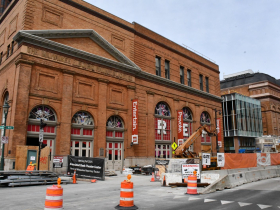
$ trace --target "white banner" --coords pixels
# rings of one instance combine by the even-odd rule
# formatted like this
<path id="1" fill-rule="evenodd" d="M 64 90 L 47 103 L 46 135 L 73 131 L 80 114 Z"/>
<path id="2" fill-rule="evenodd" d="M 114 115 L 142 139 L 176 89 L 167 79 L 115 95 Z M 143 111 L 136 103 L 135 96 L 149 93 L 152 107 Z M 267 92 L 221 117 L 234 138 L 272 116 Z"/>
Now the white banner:
<path id="1" fill-rule="evenodd" d="M 202 153 L 202 165 L 211 165 L 211 157 L 210 153 Z"/>
<path id="2" fill-rule="evenodd" d="M 225 163 L 225 158 L 224 153 L 217 153 L 217 167 L 224 167 Z"/>
<path id="3" fill-rule="evenodd" d="M 257 153 L 257 165 L 260 166 L 264 166 L 271 165 L 271 162 L 270 153 Z"/>

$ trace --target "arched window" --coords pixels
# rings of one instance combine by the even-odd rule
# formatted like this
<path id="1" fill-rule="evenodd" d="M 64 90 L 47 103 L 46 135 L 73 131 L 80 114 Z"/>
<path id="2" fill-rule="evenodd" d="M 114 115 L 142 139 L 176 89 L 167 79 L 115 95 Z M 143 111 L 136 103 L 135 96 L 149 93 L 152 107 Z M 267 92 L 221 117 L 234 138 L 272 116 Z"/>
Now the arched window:
<path id="1" fill-rule="evenodd" d="M 210 130 L 211 119 L 210 121 L 210 115 L 206 112 L 205 111 L 203 112 L 202 113 L 200 117 L 200 124 L 203 125 L 207 124 L 209 127 Z M 211 139 L 203 130 L 203 134 L 201 138 L 201 143 L 211 143 Z"/>
<path id="2" fill-rule="evenodd" d="M 183 131 L 184 141 L 185 141 L 192 135 L 193 119 L 192 113 L 190 109 L 188 107 L 184 107 L 183 110 L 183 124 L 184 124 L 183 128 L 184 132 Z M 184 142 L 178 142 L 178 145 L 180 145 Z M 190 148 L 191 151 L 193 151 L 192 149 L 194 148 Z"/>
<path id="3" fill-rule="evenodd" d="M 57 118 L 54 110 L 51 108 L 47 106 L 43 105 L 39 105 L 39 106 L 34 107 L 29 114 L 28 122 L 27 135 L 27 140 L 26 145 L 39 146 L 39 141 L 40 123 L 40 122 L 42 118 L 47 125 L 48 126 L 44 127 L 43 144 L 44 144 L 50 147 L 50 157 L 51 161 L 54 154 L 55 148 L 56 130 Z"/>
<path id="4" fill-rule="evenodd" d="M 29 119 L 39 120 L 42 119 L 45 121 L 56 121 L 56 117 L 54 111 L 50 108 L 46 106 L 42 105 L 41 105 L 39 106 L 38 106 L 32 109 L 32 110 L 29 115 Z"/>
<path id="5" fill-rule="evenodd" d="M 122 170 L 123 149 L 124 133 L 124 123 L 121 117 L 115 115 L 110 117 L 109 118 L 106 123 L 106 169 L 109 170 L 111 169 L 116 170 Z"/>
<path id="6" fill-rule="evenodd" d="M 124 138 L 123 133 L 124 128 L 124 124 L 122 120 L 119 116 L 112 116 L 107 120 L 106 127 L 107 125 L 106 137 L 109 138 Z"/>
<path id="7" fill-rule="evenodd" d="M 93 157 L 93 150 L 94 130 L 94 121 L 92 115 L 87 112 L 83 111 L 79 111 L 72 117 L 71 134 L 71 155 L 75 156 L 88 157 Z"/>
<path id="8" fill-rule="evenodd" d="M 171 114 L 169 106 L 165 103 L 164 102 L 160 102 L 156 105 L 155 110 L 155 138 L 155 143 L 156 141 L 155 148 L 155 157 L 158 158 L 170 158 L 171 156 Z"/>

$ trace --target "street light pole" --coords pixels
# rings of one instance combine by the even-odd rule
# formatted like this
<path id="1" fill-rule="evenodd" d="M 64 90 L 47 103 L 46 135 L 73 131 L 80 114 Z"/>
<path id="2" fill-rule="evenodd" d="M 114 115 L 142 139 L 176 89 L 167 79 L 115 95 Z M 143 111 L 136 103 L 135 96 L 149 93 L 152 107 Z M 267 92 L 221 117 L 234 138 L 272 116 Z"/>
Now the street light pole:
<path id="1" fill-rule="evenodd" d="M 6 102 L 5 100 L 5 104 L 3 106 L 3 110 L 5 117 L 4 125 L 4 129 L 3 136 L 5 136 L 6 128 L 6 123 L 8 111 L 10 107 Z M 4 169 L 4 152 L 5 144 L 2 144 L 2 149 L 1 160 L 0 171 L 3 171 Z"/>
<path id="2" fill-rule="evenodd" d="M 218 134 L 217 129 L 218 131 L 217 126 L 217 113 L 218 111 L 215 107 L 215 118 L 216 132 L 217 132 L 216 135 L 216 148 L 217 154 L 219 151 L 218 138 Z"/>

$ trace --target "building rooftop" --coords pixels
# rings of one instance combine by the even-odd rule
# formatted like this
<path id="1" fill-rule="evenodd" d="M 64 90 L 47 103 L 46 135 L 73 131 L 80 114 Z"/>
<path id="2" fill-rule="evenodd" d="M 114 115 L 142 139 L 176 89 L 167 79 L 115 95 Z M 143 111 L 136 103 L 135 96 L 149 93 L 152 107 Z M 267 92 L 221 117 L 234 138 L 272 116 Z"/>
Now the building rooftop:
<path id="1" fill-rule="evenodd" d="M 239 73 L 228 75 L 224 77 L 225 79 L 220 81 L 220 88 L 222 89 L 229 88 L 242 85 L 259 82 L 266 81 L 270 82 L 276 85 L 280 86 L 280 79 L 276 79 L 273 77 L 267 74 L 263 73 L 258 73 L 260 72 L 255 73 L 244 71 Z"/>

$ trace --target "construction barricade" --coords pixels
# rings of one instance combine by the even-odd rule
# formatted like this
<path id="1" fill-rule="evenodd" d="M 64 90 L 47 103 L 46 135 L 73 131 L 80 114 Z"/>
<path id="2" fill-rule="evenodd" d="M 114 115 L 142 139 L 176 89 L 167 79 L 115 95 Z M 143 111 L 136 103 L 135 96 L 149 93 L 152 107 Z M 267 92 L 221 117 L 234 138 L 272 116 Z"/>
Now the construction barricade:
<path id="1" fill-rule="evenodd" d="M 63 208 L 63 189 L 60 185 L 61 181 L 59 177 L 58 179 L 58 185 L 54 185 L 50 187 L 47 188 L 46 193 L 45 207 L 44 210 L 62 210 Z"/>
<path id="2" fill-rule="evenodd" d="M 134 197 L 133 186 L 133 182 L 130 181 L 131 177 L 130 173 L 127 177 L 127 180 L 123 180 L 125 181 L 121 182 L 120 197 L 120 204 L 115 207 L 115 209 L 122 210 L 133 210 L 138 209 L 138 207 L 134 205 Z"/>
<path id="3" fill-rule="evenodd" d="M 188 179 L 187 194 L 197 194 L 197 176 L 195 175 L 190 175 L 189 174 Z"/>

